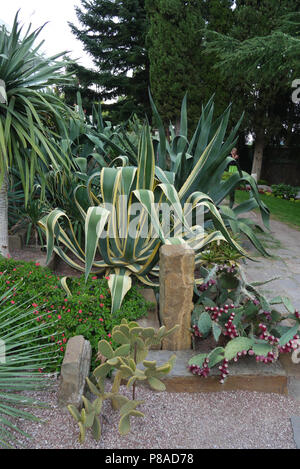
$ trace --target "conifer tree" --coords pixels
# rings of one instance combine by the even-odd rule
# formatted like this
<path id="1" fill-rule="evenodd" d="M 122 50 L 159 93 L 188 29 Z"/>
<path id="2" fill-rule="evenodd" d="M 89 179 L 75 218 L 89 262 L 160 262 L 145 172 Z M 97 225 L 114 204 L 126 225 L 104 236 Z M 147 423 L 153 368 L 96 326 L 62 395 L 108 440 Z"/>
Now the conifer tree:
<path id="1" fill-rule="evenodd" d="M 215 67 L 222 72 L 223 80 L 222 87 L 226 83 L 231 92 L 235 111 L 240 112 L 245 109 L 244 129 L 246 133 L 252 132 L 255 140 L 254 156 L 252 169 L 252 173 L 260 177 L 262 166 L 264 149 L 268 142 L 281 141 L 283 137 L 287 140 L 290 133 L 295 132 L 295 118 L 299 111 L 291 102 L 293 80 L 299 76 L 300 70 L 299 50 L 300 44 L 299 40 L 300 22 L 298 13 L 300 1 L 286 0 L 237 0 L 234 12 L 234 24 L 229 34 L 208 33 L 209 42 L 208 51 L 217 56 Z"/>
<path id="2" fill-rule="evenodd" d="M 134 112 L 143 117 L 145 112 L 149 112 L 149 102 L 147 90 L 149 83 L 149 66 L 147 53 L 145 47 L 145 37 L 147 30 L 147 22 L 144 4 L 144 0 L 81 0 L 82 7 L 76 7 L 76 14 L 80 24 L 79 28 L 70 22 L 71 29 L 74 34 L 83 44 L 84 49 L 93 59 L 95 70 L 87 70 L 82 67 L 74 66 L 73 70 L 77 75 L 84 98 L 86 88 L 88 98 L 92 97 L 110 102 L 109 106 L 102 106 L 113 112 L 116 121 L 120 121 L 128 118 Z"/>
<path id="3" fill-rule="evenodd" d="M 146 41 L 150 63 L 150 77 L 151 89 L 156 105 L 167 127 L 170 122 L 175 123 L 178 132 L 181 102 L 186 92 L 188 99 L 188 114 L 191 129 L 195 126 L 201 113 L 201 106 L 214 94 L 219 110 L 228 105 L 229 95 L 226 90 L 219 87 L 218 73 L 212 68 L 214 59 L 204 54 L 205 44 L 203 37 L 205 24 L 216 30 L 223 33 L 228 31 L 232 23 L 232 12 L 231 7 L 233 3 L 231 0 L 213 0 L 209 2 L 202 0 L 146 0 L 146 6 L 149 22 L 149 29 Z"/>

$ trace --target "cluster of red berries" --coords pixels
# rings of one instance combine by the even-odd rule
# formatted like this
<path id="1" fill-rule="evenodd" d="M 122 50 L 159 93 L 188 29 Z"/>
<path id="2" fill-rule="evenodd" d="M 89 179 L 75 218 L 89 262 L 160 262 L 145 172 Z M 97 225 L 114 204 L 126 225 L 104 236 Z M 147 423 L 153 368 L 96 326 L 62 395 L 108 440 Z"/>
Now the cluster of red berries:
<path id="1" fill-rule="evenodd" d="M 220 383 L 223 384 L 225 379 L 228 375 L 229 374 L 228 367 L 228 359 L 224 359 L 222 365 L 218 367 L 221 372 L 221 378 Z"/>
<path id="2" fill-rule="evenodd" d="M 202 337 L 202 334 L 201 334 L 197 325 L 193 325 L 192 328 L 194 336 L 198 337 Z"/>
<path id="3" fill-rule="evenodd" d="M 271 313 L 268 311 L 263 311 L 263 313 L 265 316 L 266 320 L 271 321 L 272 319 Z"/>
<path id="4" fill-rule="evenodd" d="M 210 280 L 206 283 L 201 284 L 198 288 L 199 291 L 202 292 L 207 291 L 209 287 L 216 285 L 216 281 L 214 280 Z"/>
<path id="5" fill-rule="evenodd" d="M 263 362 L 265 364 L 269 363 L 273 363 L 276 359 L 275 354 L 273 352 L 269 352 L 267 356 L 262 356 L 264 355 L 258 356 L 256 356 L 256 361 L 259 362 Z"/>
<path id="6" fill-rule="evenodd" d="M 219 272 L 223 272 L 224 271 L 228 273 L 235 273 L 236 269 L 236 265 L 234 264 L 231 266 L 229 266 L 225 264 L 219 266 L 217 271 Z"/>
<path id="7" fill-rule="evenodd" d="M 288 343 L 283 346 L 280 346 L 279 348 L 279 352 L 282 353 L 289 353 L 299 348 L 299 344 L 295 341 L 298 341 L 300 337 L 299 335 L 295 335 Z"/>
<path id="8" fill-rule="evenodd" d="M 259 324 L 259 328 L 260 328 L 262 332 L 259 337 L 259 338 L 264 340 L 268 342 L 271 345 L 278 345 L 279 343 L 279 339 L 274 336 L 268 334 L 267 329 L 267 325 L 266 327 L 263 323 Z"/>
<path id="9" fill-rule="evenodd" d="M 224 333 L 225 336 L 229 336 L 231 340 L 232 339 L 238 337 L 238 333 L 236 327 L 233 323 L 234 318 L 236 313 L 232 312 L 227 323 L 225 323 L 225 326 L 226 330 Z"/>
<path id="10" fill-rule="evenodd" d="M 296 309 L 295 313 L 294 313 L 296 318 L 299 319 L 300 319 L 300 314 Z"/>
<path id="11" fill-rule="evenodd" d="M 246 351 L 248 350 L 244 350 L 242 351 L 237 353 L 237 354 L 233 359 L 234 362 L 236 362 L 241 358 L 244 356 L 246 356 L 248 352 Z"/>
<path id="12" fill-rule="evenodd" d="M 222 307 L 221 308 L 216 306 L 217 307 L 207 307 L 206 306 L 205 311 L 213 313 L 211 317 L 213 321 L 214 320 L 218 321 L 219 318 L 224 314 L 228 314 L 228 310 L 230 309 L 234 309 L 235 307 L 233 304 L 229 305 L 228 306 L 227 304 Z"/>
<path id="13" fill-rule="evenodd" d="M 209 358 L 205 358 L 202 368 L 196 365 L 191 365 L 189 366 L 189 370 L 195 375 L 202 376 L 206 378 L 209 374 L 210 373 L 210 369 L 208 365 L 209 361 Z"/>

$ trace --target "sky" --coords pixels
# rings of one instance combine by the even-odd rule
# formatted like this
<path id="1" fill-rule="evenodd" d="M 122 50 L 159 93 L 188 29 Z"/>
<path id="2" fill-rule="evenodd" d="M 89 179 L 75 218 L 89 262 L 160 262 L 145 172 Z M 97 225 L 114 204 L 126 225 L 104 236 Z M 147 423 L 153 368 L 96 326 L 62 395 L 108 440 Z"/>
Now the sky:
<path id="1" fill-rule="evenodd" d="M 75 6 L 81 6 L 80 0 L 52 0 L 48 1 L 42 0 L 0 0 L 0 18 L 7 26 L 11 27 L 17 10 L 20 9 L 19 20 L 24 26 L 25 31 L 31 22 L 34 30 L 47 22 L 39 37 L 40 41 L 45 39 L 45 43 L 42 46 L 40 51 L 45 53 L 49 56 L 65 51 L 70 51 L 70 55 L 72 59 L 78 59 L 78 63 L 86 67 L 92 68 L 92 61 L 88 54 L 83 51 L 82 44 L 72 33 L 68 25 L 68 21 L 78 25 L 77 19 L 75 11 Z"/>

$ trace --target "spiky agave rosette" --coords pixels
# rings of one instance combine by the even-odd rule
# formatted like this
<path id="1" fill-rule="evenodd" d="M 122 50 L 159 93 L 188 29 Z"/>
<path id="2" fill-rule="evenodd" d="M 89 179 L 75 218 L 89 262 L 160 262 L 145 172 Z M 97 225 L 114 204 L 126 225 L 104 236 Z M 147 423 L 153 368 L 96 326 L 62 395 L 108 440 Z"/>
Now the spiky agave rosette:
<path id="1" fill-rule="evenodd" d="M 85 250 L 81 247 L 75 236 L 71 222 L 64 211 L 56 209 L 38 223 L 46 233 L 48 260 L 54 251 L 73 268 L 84 271 L 87 278 L 93 267 L 95 273 L 105 271 L 109 279 L 109 286 L 112 296 L 112 314 L 119 309 L 125 295 L 132 286 L 131 274 L 143 283 L 150 286 L 157 286 L 155 279 L 158 275 L 159 247 L 164 244 L 184 244 L 194 249 L 197 264 L 201 262 L 201 252 L 211 241 L 224 240 L 245 255 L 245 251 L 232 239 L 214 203 L 206 194 L 194 192 L 186 199 L 188 210 L 183 210 L 177 190 L 167 179 L 161 183 L 155 176 L 155 156 L 149 126 L 145 125 L 139 142 L 138 167 L 124 166 L 116 168 L 104 168 L 90 178 L 86 188 L 79 186 L 74 190 L 74 200 L 85 222 Z M 188 222 L 197 210 L 203 210 L 204 216 L 208 214 L 216 229 L 207 234 L 201 225 L 192 225 Z M 86 212 L 78 202 L 77 192 L 86 190 L 86 198 L 89 202 L 90 206 Z M 65 217 L 69 225 L 69 234 L 59 223 Z M 171 214 L 167 223 L 164 216 L 166 206 Z M 98 179 L 99 194 L 93 191 Z M 75 256 L 76 262 L 68 255 L 68 251 Z M 122 164 L 126 164 L 125 158 L 121 159 Z M 102 259 L 96 260 L 96 253 Z"/>

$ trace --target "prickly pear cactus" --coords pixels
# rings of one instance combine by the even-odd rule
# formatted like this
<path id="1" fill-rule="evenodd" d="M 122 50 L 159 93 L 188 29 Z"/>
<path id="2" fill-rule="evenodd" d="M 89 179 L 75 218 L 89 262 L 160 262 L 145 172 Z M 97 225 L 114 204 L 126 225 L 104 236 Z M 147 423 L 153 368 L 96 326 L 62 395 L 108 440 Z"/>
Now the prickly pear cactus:
<path id="1" fill-rule="evenodd" d="M 196 338 L 205 339 L 212 334 L 217 346 L 211 353 L 202 353 L 192 358 L 189 362 L 189 369 L 194 374 L 205 377 L 209 375 L 211 368 L 217 365 L 222 374 L 219 382 L 223 384 L 229 373 L 228 368 L 230 360 L 236 362 L 241 358 L 246 356 L 255 357 L 256 361 L 266 364 L 275 362 L 281 353 L 294 353 L 293 359 L 297 360 L 295 351 L 299 348 L 300 313 L 294 307 L 289 298 L 278 296 L 269 300 L 256 288 L 279 278 L 274 278 L 264 282 L 248 283 L 243 269 L 236 264 L 215 266 L 209 271 L 203 267 L 199 270 L 202 278 L 197 280 L 195 287 L 195 294 L 198 298 L 192 316 L 192 326 L 191 330 L 195 344 Z M 288 315 L 275 309 L 273 305 L 284 305 Z M 292 320 L 292 326 L 283 325 L 283 319 Z M 219 347 L 226 342 L 225 348 Z"/>
<path id="2" fill-rule="evenodd" d="M 154 344 L 160 344 L 163 339 L 175 331 L 180 326 L 176 325 L 168 331 L 164 326 L 157 331 L 153 328 L 142 328 L 135 322 L 128 323 L 124 318 L 120 325 L 115 327 L 112 332 L 112 339 L 121 346 L 114 350 L 109 342 L 101 340 L 98 345 L 98 357 L 102 361 L 101 365 L 94 370 L 93 374 L 96 384 L 87 378 L 87 383 L 91 392 L 97 397 L 92 403 L 83 396 L 84 408 L 80 412 L 73 406 L 68 406 L 69 412 L 77 422 L 80 430 L 79 440 L 82 444 L 85 439 L 87 429 L 91 427 L 94 438 L 98 440 L 101 436 L 101 423 L 99 415 L 101 412 L 103 401 L 107 399 L 111 401 L 112 407 L 120 413 L 119 431 L 121 435 L 126 435 L 130 430 L 130 417 L 141 417 L 145 415 L 136 408 L 144 402 L 135 400 L 135 384 L 139 381 L 146 381 L 154 391 L 165 391 L 165 384 L 160 380 L 172 370 L 176 356 L 174 355 L 163 365 L 157 366 L 156 361 L 146 361 L 150 347 Z M 133 399 L 131 400 L 120 394 L 120 387 L 122 382 L 127 382 L 128 389 L 133 385 Z M 105 393 L 105 379 L 112 370 L 116 370 L 111 392 Z M 136 365 L 143 364 L 143 368 Z"/>

